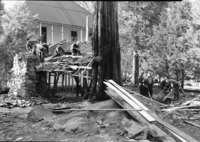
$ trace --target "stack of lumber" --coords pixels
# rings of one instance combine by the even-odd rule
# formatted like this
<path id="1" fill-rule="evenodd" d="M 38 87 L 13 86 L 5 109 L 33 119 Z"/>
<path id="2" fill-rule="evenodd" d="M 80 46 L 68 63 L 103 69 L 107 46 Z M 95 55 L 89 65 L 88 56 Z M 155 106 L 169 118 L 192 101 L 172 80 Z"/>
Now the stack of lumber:
<path id="1" fill-rule="evenodd" d="M 157 137 L 159 137 L 161 138 L 163 142 L 174 142 L 178 141 L 185 142 L 198 142 L 198 141 L 185 133 L 181 131 L 175 127 L 164 121 L 159 118 L 156 114 L 151 111 L 137 99 L 123 88 L 112 80 L 107 80 L 109 81 L 104 81 L 104 83 L 107 87 L 106 91 L 105 92 L 114 100 L 121 106 L 125 109 L 137 109 L 140 111 L 128 111 L 130 115 L 131 115 L 136 119 L 142 124 L 147 126 L 156 133 Z"/>

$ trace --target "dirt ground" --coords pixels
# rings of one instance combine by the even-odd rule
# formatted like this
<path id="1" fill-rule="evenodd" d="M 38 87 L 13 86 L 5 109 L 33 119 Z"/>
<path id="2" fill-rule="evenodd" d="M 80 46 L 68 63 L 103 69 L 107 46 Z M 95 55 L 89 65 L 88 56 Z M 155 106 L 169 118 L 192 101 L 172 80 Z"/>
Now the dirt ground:
<path id="1" fill-rule="evenodd" d="M 55 141 L 78 142 L 95 142 L 93 141 L 100 142 L 128 142 L 129 139 L 122 135 L 123 131 L 121 127 L 121 123 L 122 119 L 126 116 L 130 117 L 128 113 L 124 112 L 112 111 L 80 111 L 82 112 L 76 111 L 68 111 L 60 113 L 54 113 L 53 116 L 44 119 L 36 123 L 28 120 L 28 114 L 34 107 L 19 108 L 21 107 L 12 108 L 12 109 L 0 107 L 0 141 Z M 86 101 L 82 101 L 78 99 L 72 94 L 65 99 L 59 100 L 54 99 L 53 103 L 43 104 L 42 106 L 49 109 L 54 108 L 58 108 L 68 106 L 70 105 L 76 108 L 83 106 L 93 105 Z M 68 133 L 64 130 L 58 127 L 62 127 L 62 121 L 68 120 L 70 115 L 72 115 L 74 119 L 82 119 L 89 120 L 87 126 L 80 126 L 84 127 L 84 131 L 76 130 L 72 133 Z M 110 103 L 108 108 L 119 108 L 119 106 L 112 105 L 112 102 L 110 107 Z M 104 106 L 103 102 L 100 106 Z M 95 132 L 93 135 L 93 130 L 93 128 Z M 93 106 L 94 109 L 97 106 Z M 89 123 L 94 124 L 93 126 Z"/>
<path id="2" fill-rule="evenodd" d="M 0 141 L 56 141 L 79 142 L 127 142 L 131 140 L 126 137 L 127 136 L 121 135 L 124 131 L 121 123 L 124 117 L 130 117 L 127 112 L 108 111 L 104 112 L 100 111 L 97 112 L 85 111 L 80 112 L 80 114 L 76 111 L 68 111 L 60 113 L 53 113 L 53 116 L 44 119 L 36 123 L 30 122 L 27 118 L 28 114 L 34 107 L 19 108 L 21 107 L 12 108 L 12 109 L 0 107 Z M 94 123 L 96 127 L 94 129 L 99 131 L 91 134 L 92 125 L 84 126 L 86 130 L 85 133 L 77 131 L 73 133 L 66 133 L 66 131 L 62 129 L 55 129 L 55 123 L 57 123 L 60 118 L 64 118 L 68 116 L 73 112 L 77 112 L 75 116 L 78 120 L 80 116 L 85 119 L 89 119 L 89 122 Z M 196 139 L 200 141 L 200 136 L 199 134 L 200 128 L 191 125 L 183 122 L 185 120 L 178 120 L 174 119 L 175 114 L 168 114 L 155 110 L 155 107 L 152 107 L 152 104 L 148 104 L 148 101 L 143 103 L 149 107 L 166 121 L 180 129 L 182 131 L 188 134 Z M 62 94 L 59 99 L 55 99 L 47 104 L 43 104 L 43 107 L 50 109 L 55 108 L 72 105 L 77 107 L 78 106 L 82 106 L 86 107 L 93 104 L 86 101 L 82 101 L 81 99 L 77 99 L 74 94 L 67 94 Z M 194 98 L 199 93 L 191 92 L 186 92 L 186 97 L 182 97 L 179 101 L 173 103 L 179 104 L 187 100 Z M 156 96 L 161 90 L 154 88 L 154 96 Z M 139 92 L 137 88 L 128 86 L 127 88 Z M 198 124 L 200 124 L 200 120 L 193 120 Z M 111 106 L 111 108 L 118 108 L 118 106 Z M 185 112 L 189 114 L 191 112 Z M 62 98 L 63 95 L 66 97 Z M 140 101 L 145 101 L 141 99 Z M 156 142 L 156 140 L 153 141 Z"/>

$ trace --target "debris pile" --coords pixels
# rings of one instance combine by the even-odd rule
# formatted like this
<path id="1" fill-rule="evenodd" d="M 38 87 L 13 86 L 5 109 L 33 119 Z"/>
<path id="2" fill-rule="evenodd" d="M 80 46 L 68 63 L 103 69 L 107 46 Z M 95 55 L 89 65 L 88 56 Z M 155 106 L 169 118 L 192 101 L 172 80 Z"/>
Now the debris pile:
<path id="1" fill-rule="evenodd" d="M 200 128 L 200 95 L 199 95 L 191 100 L 184 102 L 181 104 L 176 104 L 173 106 L 168 106 L 161 109 L 163 117 L 163 119 L 170 122 L 171 124 L 176 125 L 180 125 L 185 126 L 185 123 L 192 125 L 196 127 Z"/>
<path id="2" fill-rule="evenodd" d="M 167 118 L 167 116 L 172 116 L 169 120 L 177 120 L 184 119 L 185 121 L 186 117 L 180 117 L 181 115 L 184 116 L 189 115 L 187 119 L 191 120 L 195 118 L 194 117 L 188 113 L 182 112 L 177 113 L 172 115 L 168 112 L 166 112 L 162 113 L 164 109 L 162 108 L 168 108 L 169 106 L 163 104 L 149 99 L 148 101 L 141 97 L 140 98 L 138 94 L 132 92 L 132 94 L 131 94 L 122 87 L 118 85 L 118 84 L 111 80 L 107 80 L 109 81 L 104 81 L 104 84 L 107 86 L 106 93 L 121 106 L 125 109 L 129 109 L 128 111 L 131 116 L 141 123 L 141 128 L 143 131 L 139 134 L 143 134 L 140 140 L 150 140 L 146 135 L 150 135 L 154 137 L 154 138 L 159 137 L 161 141 L 168 141 L 172 142 L 179 141 L 189 141 L 198 142 L 197 140 L 175 127 L 169 121 L 165 121 L 164 117 L 165 118 Z M 136 137 L 131 136 L 129 133 L 126 136 L 134 141 Z M 140 109 L 142 110 L 135 111 L 131 111 L 131 109 Z M 156 110 L 156 107 L 151 107 L 155 105 L 152 104 L 156 104 L 158 108 Z M 145 102 L 151 102 L 151 106 L 149 103 L 142 103 Z M 128 131 L 128 128 L 133 129 L 129 127 L 126 127 Z M 126 124 L 125 121 L 124 124 Z M 129 125 L 130 126 L 128 123 L 127 126 Z M 134 97 L 137 96 L 139 97 Z M 142 100 L 144 101 L 139 101 Z"/>
<path id="3" fill-rule="evenodd" d="M 9 84 L 10 90 L 8 94 L 11 96 L 18 96 L 25 97 L 36 96 L 38 92 L 36 92 L 37 88 L 36 84 L 38 81 L 38 76 L 36 75 L 35 68 L 36 65 L 39 65 L 40 61 L 39 57 L 32 55 L 28 53 L 21 52 L 14 57 L 14 60 L 13 65 L 11 78 Z"/>
<path id="4" fill-rule="evenodd" d="M 31 106 L 35 106 L 43 104 L 45 104 L 49 103 L 49 100 L 45 99 L 41 97 L 33 97 L 25 98 L 17 97 L 13 97 L 11 98 L 7 96 L 7 94 L 3 95 L 1 95 L 0 98 L 0 107 L 12 108 L 17 107 L 22 107 L 22 108 Z"/>

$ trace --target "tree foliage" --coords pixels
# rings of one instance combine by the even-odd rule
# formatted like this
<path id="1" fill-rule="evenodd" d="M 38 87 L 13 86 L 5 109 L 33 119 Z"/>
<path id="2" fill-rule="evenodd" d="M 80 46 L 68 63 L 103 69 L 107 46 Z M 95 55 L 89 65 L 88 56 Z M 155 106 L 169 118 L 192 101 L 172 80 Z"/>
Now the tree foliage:
<path id="1" fill-rule="evenodd" d="M 200 2 L 195 0 L 193 1 L 185 0 L 181 2 L 130 2 L 120 2 L 119 11 L 119 20 L 120 40 L 121 50 L 123 53 L 122 59 L 126 59 L 126 55 L 133 55 L 134 50 L 137 50 L 140 56 L 140 65 L 141 69 L 146 70 L 151 70 L 163 76 L 174 76 L 175 72 L 179 69 L 183 69 L 189 73 L 191 69 L 198 68 L 200 51 L 199 45 L 200 39 L 199 31 L 200 27 L 199 24 L 200 12 L 199 10 Z"/>
<path id="2" fill-rule="evenodd" d="M 145 54 L 145 59 L 148 63 L 150 68 L 161 75 L 174 76 L 176 70 L 179 69 L 191 70 L 195 66 L 194 62 L 195 58 L 199 58 L 200 53 L 199 42 L 198 40 L 199 36 L 199 30 L 196 30 L 193 15 L 191 10 L 192 6 L 190 2 L 185 1 L 181 2 L 170 2 L 168 9 L 163 10 L 160 17 L 161 21 L 158 25 L 154 26 L 153 31 L 153 35 L 149 39 L 148 46 L 149 48 Z"/>
<path id="3" fill-rule="evenodd" d="M 6 11 L 2 17 L 3 34 L 1 35 L 0 40 L 1 47 L 0 51 L 1 50 L 5 52 L 1 52 L 1 57 L 7 60 L 8 59 L 3 57 L 5 56 L 8 57 L 10 61 L 12 61 L 13 55 L 17 52 L 24 51 L 25 49 L 26 40 L 27 36 L 29 36 L 34 35 L 38 28 L 39 28 L 37 22 L 37 16 L 32 16 L 30 12 L 26 6 L 26 4 L 21 2 L 17 2 L 13 7 Z"/>
<path id="4" fill-rule="evenodd" d="M 76 3 L 80 5 L 80 6 L 84 8 L 88 11 L 93 14 L 94 12 L 94 4 L 96 4 L 92 1 L 75 1 Z"/>

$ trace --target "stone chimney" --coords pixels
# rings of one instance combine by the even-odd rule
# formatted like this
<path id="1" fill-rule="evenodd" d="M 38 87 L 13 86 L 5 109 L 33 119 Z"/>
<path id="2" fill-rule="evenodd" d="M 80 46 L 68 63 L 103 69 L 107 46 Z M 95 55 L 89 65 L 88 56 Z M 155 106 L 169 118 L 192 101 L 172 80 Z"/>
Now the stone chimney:
<path id="1" fill-rule="evenodd" d="M 18 54 L 14 57 L 13 68 L 10 70 L 12 70 L 12 74 L 10 80 L 8 84 L 10 88 L 10 90 L 8 94 L 10 96 L 14 96 L 14 97 L 18 96 L 25 97 L 23 98 L 34 96 L 38 96 L 38 87 L 37 85 L 39 80 L 39 76 L 36 73 L 36 71 L 35 66 L 40 64 L 40 58 L 34 55 L 29 54 L 29 53 L 22 52 Z"/>

